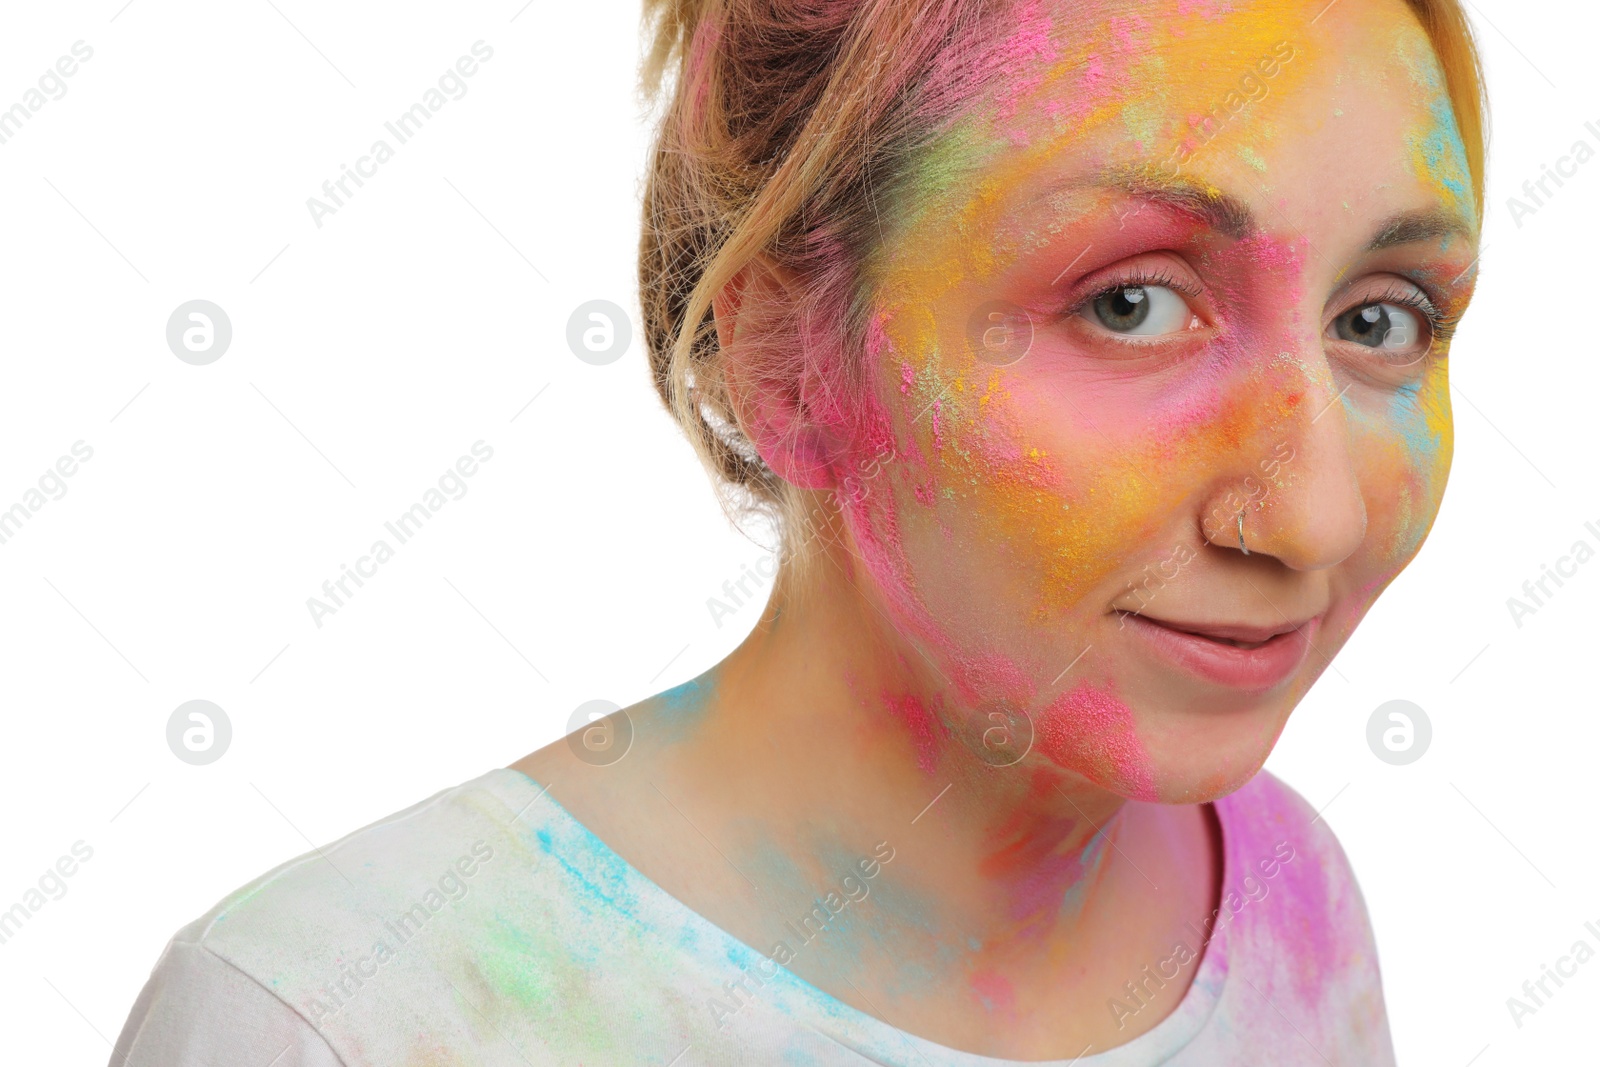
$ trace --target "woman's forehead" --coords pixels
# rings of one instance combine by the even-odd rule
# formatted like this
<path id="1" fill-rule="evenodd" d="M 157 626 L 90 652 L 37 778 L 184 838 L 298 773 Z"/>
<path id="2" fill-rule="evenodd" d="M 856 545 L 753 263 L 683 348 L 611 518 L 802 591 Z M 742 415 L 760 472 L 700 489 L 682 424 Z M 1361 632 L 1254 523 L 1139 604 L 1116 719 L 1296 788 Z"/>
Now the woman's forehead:
<path id="1" fill-rule="evenodd" d="M 1103 210 L 1107 200 L 1084 192 L 1125 189 L 1162 199 L 1178 196 L 1256 207 L 1259 215 L 1294 199 L 1295 190 L 1377 219 L 1406 211 L 1456 214 L 1463 229 L 1476 229 L 1467 165 L 1444 82 L 1426 35 L 1401 0 L 1343 0 L 1332 8 L 1277 0 L 1232 4 L 1161 0 L 1155 3 L 1098 2 L 1029 7 L 1000 51 L 1012 65 L 923 158 L 911 188 L 922 205 L 909 232 L 943 245 L 1010 228 L 1069 225 L 1074 214 Z"/>

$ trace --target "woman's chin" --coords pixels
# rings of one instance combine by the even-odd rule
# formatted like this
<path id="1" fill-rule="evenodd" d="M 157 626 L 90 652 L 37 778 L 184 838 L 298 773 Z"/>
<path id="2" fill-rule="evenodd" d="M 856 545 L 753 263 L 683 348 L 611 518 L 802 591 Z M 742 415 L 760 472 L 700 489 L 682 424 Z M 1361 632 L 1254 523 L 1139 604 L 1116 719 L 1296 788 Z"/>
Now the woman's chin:
<path id="1" fill-rule="evenodd" d="M 1231 794 L 1249 782 L 1265 764 L 1293 706 L 1268 706 L 1256 706 L 1230 715 L 1208 717 L 1197 723 L 1187 714 L 1174 727 L 1163 729 L 1160 723 L 1141 731 L 1150 770 L 1149 779 L 1158 800 L 1170 803 L 1196 803 L 1214 800 Z"/>

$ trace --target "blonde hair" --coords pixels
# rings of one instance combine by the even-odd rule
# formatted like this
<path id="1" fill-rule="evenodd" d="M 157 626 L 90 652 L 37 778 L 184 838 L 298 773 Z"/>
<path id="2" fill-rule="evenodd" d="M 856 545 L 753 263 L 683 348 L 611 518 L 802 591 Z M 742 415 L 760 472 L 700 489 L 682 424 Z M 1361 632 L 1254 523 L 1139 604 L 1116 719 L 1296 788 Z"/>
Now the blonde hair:
<path id="1" fill-rule="evenodd" d="M 864 360 L 822 356 L 821 352 L 860 352 L 869 308 L 861 271 L 909 161 L 999 69 L 987 48 L 1018 0 L 645 0 L 645 21 L 654 33 L 641 78 L 646 92 L 658 95 L 665 72 L 674 68 L 673 88 L 653 148 L 644 198 L 639 277 L 644 335 L 655 387 L 719 483 L 730 512 L 776 512 L 789 556 L 815 532 L 800 490 L 773 472 L 738 426 L 715 333 L 711 302 L 745 264 L 761 254 L 802 279 L 802 292 L 791 306 L 761 310 L 788 319 L 784 351 L 740 353 L 755 369 L 757 388 L 792 391 L 807 375 L 822 382 L 822 395 L 848 397 L 864 384 Z M 1485 102 L 1479 55 L 1459 0 L 1406 0 L 1431 41 L 1446 80 L 1480 218 L 1484 196 Z M 847 402 L 829 413 L 838 420 L 852 417 Z"/>

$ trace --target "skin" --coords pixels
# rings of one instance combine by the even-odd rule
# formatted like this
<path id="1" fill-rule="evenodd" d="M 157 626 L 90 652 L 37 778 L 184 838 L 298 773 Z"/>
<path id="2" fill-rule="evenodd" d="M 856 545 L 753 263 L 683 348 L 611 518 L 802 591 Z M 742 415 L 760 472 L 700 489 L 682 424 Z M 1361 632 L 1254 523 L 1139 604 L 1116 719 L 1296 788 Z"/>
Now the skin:
<path id="1" fill-rule="evenodd" d="M 739 649 L 700 680 L 627 709 L 636 740 L 624 760 L 595 768 L 559 742 L 516 763 L 619 854 L 684 903 L 761 952 L 881 841 L 895 851 L 850 923 L 809 945 L 788 967 L 826 993 L 905 1030 L 971 1053 L 1018 1059 L 1068 1058 L 1123 1043 L 1154 1026 L 1180 1002 L 1195 967 L 1119 1028 L 1105 1001 L 1217 905 L 1220 840 L 1208 801 L 1239 788 L 1261 767 L 1292 710 L 1380 593 L 1418 551 L 1438 509 L 1452 455 L 1445 337 L 1418 312 L 1392 349 L 1366 347 L 1339 334 L 1364 307 L 1428 298 L 1449 325 L 1470 299 L 1477 227 L 1458 139 L 1428 42 L 1400 0 L 1212 5 L 1175 1 L 1055 4 L 1029 10 L 1008 45 L 1016 60 L 904 185 L 871 270 L 876 311 L 864 354 L 872 388 L 833 418 L 804 401 L 816 382 L 775 395 L 753 387 L 761 368 L 729 365 L 742 427 L 776 471 L 809 488 L 822 523 L 813 567 L 782 572 L 762 621 Z M 1170 629 L 1279 631 L 1297 623 L 1300 654 L 1284 678 L 1225 685 L 1186 668 L 1159 643 Z M 716 302 L 718 336 L 733 354 L 755 308 L 799 281 L 758 260 Z M 1096 318 L 1094 296 L 1138 285 L 1175 316 L 1159 335 L 1131 338 Z M 1020 359 L 976 358 L 968 323 L 996 302 L 1032 323 L 1032 342 Z M 1211 111 L 1281 41 L 1293 50 L 1241 109 L 1200 137 L 1189 120 Z"/>

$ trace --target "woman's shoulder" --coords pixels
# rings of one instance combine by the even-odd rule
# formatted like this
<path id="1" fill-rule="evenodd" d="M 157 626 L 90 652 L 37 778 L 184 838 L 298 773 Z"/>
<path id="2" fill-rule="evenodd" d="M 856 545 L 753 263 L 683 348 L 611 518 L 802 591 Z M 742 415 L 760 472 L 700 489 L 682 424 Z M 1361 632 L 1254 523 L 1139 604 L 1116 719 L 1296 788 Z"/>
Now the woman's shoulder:
<path id="1" fill-rule="evenodd" d="M 1228 884 L 1224 888 L 1224 903 L 1230 893 L 1257 894 L 1277 891 L 1288 898 L 1284 910 L 1297 912 L 1301 918 L 1348 929 L 1370 941 L 1370 931 L 1364 901 L 1352 866 L 1335 833 L 1324 818 L 1304 797 L 1276 776 L 1263 770 L 1241 789 L 1215 803 L 1223 826 Z M 1303 942 L 1296 947 L 1310 952 L 1333 947 L 1328 945 Z"/>
<path id="2" fill-rule="evenodd" d="M 1304 1038 L 1324 1054 L 1332 1054 L 1332 1062 L 1393 1063 L 1375 941 L 1363 894 L 1343 848 L 1321 813 L 1284 782 L 1263 770 L 1241 789 L 1215 803 L 1224 830 L 1225 876 L 1212 934 L 1225 934 L 1227 1009 L 1264 1027 L 1292 1019 L 1284 1037 L 1297 1047 Z"/>
<path id="3" fill-rule="evenodd" d="M 242 888 L 178 934 L 160 961 L 126 1026 L 113 1061 L 115 1067 L 193 1067 L 218 1062 L 314 1067 L 415 1063 L 515 1063 L 531 1067 L 578 1062 L 673 1061 L 690 1031 L 723 1041 L 707 1000 L 762 958 L 689 910 L 630 866 L 551 795 L 551 789 L 514 768 L 503 768 L 435 796 L 276 869 Z"/>
<path id="4" fill-rule="evenodd" d="M 1228 869 L 1241 879 L 1252 872 L 1259 878 L 1265 871 L 1292 872 L 1296 885 L 1308 880 L 1324 882 L 1330 888 L 1347 887 L 1358 894 L 1353 870 L 1341 844 L 1326 820 L 1301 794 L 1270 772 L 1262 770 L 1236 792 L 1215 802 L 1218 815 L 1223 825 Z"/>
<path id="5" fill-rule="evenodd" d="M 539 789 L 523 776 L 501 768 L 451 787 L 281 864 L 232 892 L 177 935 L 220 954 L 233 948 L 293 934 L 302 928 L 331 926 L 368 917 L 376 904 L 417 903 L 432 916 L 484 883 L 516 822 Z"/>
<path id="6" fill-rule="evenodd" d="M 214 1058 L 243 1062 L 241 1041 L 251 1041 L 249 1052 L 265 1051 L 264 1063 L 292 1044 L 310 1051 L 282 1063 L 339 1063 L 336 1022 L 383 1015 L 414 999 L 405 990 L 426 978 L 431 962 L 460 942 L 462 922 L 474 897 L 495 898 L 515 871 L 527 875 L 529 842 L 536 844 L 552 811 L 538 803 L 540 787 L 515 770 L 499 769 L 439 793 L 281 865 L 234 891 L 172 937 L 126 1023 L 113 1063 L 186 1065 Z M 536 888 L 538 879 L 523 877 L 517 883 Z"/>

